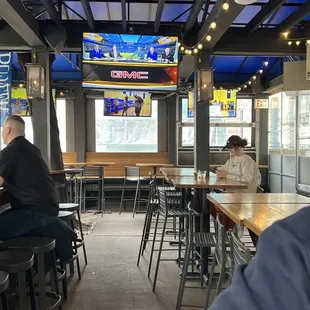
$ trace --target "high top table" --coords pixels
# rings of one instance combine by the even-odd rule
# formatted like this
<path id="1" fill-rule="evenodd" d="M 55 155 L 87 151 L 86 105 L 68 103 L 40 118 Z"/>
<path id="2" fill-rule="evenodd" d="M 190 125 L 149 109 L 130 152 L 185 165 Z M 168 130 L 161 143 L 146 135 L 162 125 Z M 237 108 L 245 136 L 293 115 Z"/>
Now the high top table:
<path id="1" fill-rule="evenodd" d="M 240 182 L 229 180 L 217 179 L 214 173 L 210 173 L 210 176 L 205 179 L 196 179 L 193 174 L 194 169 L 190 168 L 170 168 L 168 169 L 161 169 L 162 173 L 166 175 L 166 179 L 176 188 L 179 188 L 185 190 L 194 189 L 194 207 L 196 211 L 203 214 L 203 231 L 208 232 L 210 231 L 210 211 L 209 204 L 206 198 L 208 192 L 212 189 L 223 189 L 228 190 L 247 189 L 247 185 Z M 206 274 L 208 270 L 208 261 L 206 258 L 203 264 L 203 272 Z M 195 228 L 196 226 L 197 231 L 200 231 L 200 223 L 199 219 L 196 219 Z M 203 249 L 204 253 L 204 257 L 209 257 L 208 249 Z M 187 170 L 180 170 L 185 169 Z"/>
<path id="2" fill-rule="evenodd" d="M 151 172 L 153 173 L 152 176 L 156 176 L 157 170 L 157 168 L 168 167 L 174 167 L 174 165 L 173 164 L 161 163 L 136 163 L 136 166 L 139 167 L 152 167 L 153 171 Z"/>
<path id="3" fill-rule="evenodd" d="M 70 162 L 72 163 L 68 162 L 70 163 L 64 163 L 64 166 L 72 166 L 76 167 L 83 166 L 108 166 L 115 165 L 115 163 L 113 162 Z"/>

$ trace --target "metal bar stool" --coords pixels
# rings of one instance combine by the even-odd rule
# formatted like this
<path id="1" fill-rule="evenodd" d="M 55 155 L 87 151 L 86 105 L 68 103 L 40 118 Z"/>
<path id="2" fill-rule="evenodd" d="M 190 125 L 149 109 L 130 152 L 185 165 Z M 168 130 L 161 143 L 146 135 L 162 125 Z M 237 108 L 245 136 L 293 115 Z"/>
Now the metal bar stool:
<path id="1" fill-rule="evenodd" d="M 83 169 L 82 184 L 83 182 L 83 192 L 82 196 L 83 206 L 84 213 L 86 210 L 86 201 L 89 200 L 97 200 L 97 212 L 101 213 L 103 216 L 103 212 L 105 212 L 105 207 L 104 186 L 104 167 L 102 166 L 85 166 Z M 87 196 L 87 185 L 97 185 L 98 190 L 98 194 L 97 197 L 93 196 Z"/>
<path id="2" fill-rule="evenodd" d="M 31 253 L 16 251 L 0 251 L 0 270 L 8 273 L 10 281 L 10 288 L 9 292 L 13 294 L 16 291 L 18 298 L 19 309 L 26 309 L 25 305 L 28 305 L 27 290 L 27 281 L 28 283 L 31 310 L 37 310 L 35 299 L 34 289 L 33 282 L 32 269 L 34 262 L 34 257 Z"/>
<path id="3" fill-rule="evenodd" d="M 55 252 L 55 241 L 53 238 L 35 237 L 25 237 L 21 238 L 11 239 L 6 241 L 1 244 L 1 248 L 6 250 L 13 251 L 20 251 L 27 252 L 33 255 L 35 260 L 36 268 L 38 272 L 38 291 L 35 295 L 39 296 L 39 309 L 58 309 L 61 304 L 61 297 L 59 293 L 59 288 L 58 283 L 59 279 L 57 275 L 56 261 Z M 46 291 L 46 286 L 45 275 L 50 269 L 51 281 L 47 284 L 51 284 L 51 291 Z M 66 274 L 62 274 L 60 278 L 61 280 Z"/>
<path id="4" fill-rule="evenodd" d="M 123 203 L 127 201 L 134 201 L 133 213 L 133 217 L 135 216 L 136 210 L 136 205 L 138 202 L 138 210 L 137 214 L 140 210 L 140 202 L 147 202 L 147 200 L 145 199 L 140 199 L 141 185 L 141 181 L 147 179 L 140 176 L 140 168 L 135 166 L 125 166 L 125 174 L 120 205 L 119 211 L 119 215 L 121 214 L 123 207 Z M 132 198 L 128 199 L 124 199 L 125 192 L 126 188 L 126 184 L 129 182 L 136 182 L 135 198 L 133 200 Z"/>
<path id="5" fill-rule="evenodd" d="M 80 266 L 79 262 L 78 249 L 76 241 L 73 241 L 73 245 L 72 247 L 73 251 L 73 255 L 71 259 L 70 260 L 65 262 L 61 262 L 62 268 L 66 269 L 63 267 L 68 264 L 70 265 L 70 274 L 73 275 L 74 275 L 74 268 L 73 263 L 75 260 L 77 267 L 79 280 L 81 280 L 81 275 Z M 62 220 L 68 224 L 72 229 L 74 229 L 73 216 L 74 218 L 73 212 L 69 211 L 59 211 L 58 218 Z"/>
<path id="6" fill-rule="evenodd" d="M 7 290 L 9 286 L 9 277 L 8 273 L 1 271 L 0 272 L 0 293 L 2 308 L 4 310 L 9 310 L 7 294 Z"/>
<path id="7" fill-rule="evenodd" d="M 208 232 L 202 232 L 202 216 L 197 213 L 196 211 L 191 208 L 191 203 L 188 203 L 188 209 L 189 213 L 188 220 L 188 234 L 182 272 L 177 300 L 176 310 L 180 310 L 182 306 L 187 307 L 192 307 L 189 305 L 182 305 L 183 297 L 185 288 L 186 280 L 188 274 L 188 270 L 191 261 L 194 262 L 197 254 L 199 258 L 199 265 L 202 266 L 203 260 L 208 258 L 203 257 L 202 252 L 203 254 L 202 248 L 210 248 L 215 247 L 216 241 L 215 234 Z M 195 232 L 194 221 L 194 216 L 200 216 L 201 221 L 200 226 L 201 232 Z M 200 273 L 201 287 L 203 284 L 203 271 L 200 267 Z M 199 253 L 196 253 L 196 247 L 200 248 Z M 195 288 L 194 286 L 190 288 Z"/>
<path id="8" fill-rule="evenodd" d="M 60 203 L 59 206 L 59 210 L 62 211 L 67 211 L 76 212 L 78 219 L 78 224 L 81 238 L 79 239 L 77 239 L 77 247 L 83 247 L 84 259 L 86 266 L 88 263 L 86 249 L 83 231 L 81 219 L 80 214 L 80 208 L 79 204 L 67 203 Z"/>

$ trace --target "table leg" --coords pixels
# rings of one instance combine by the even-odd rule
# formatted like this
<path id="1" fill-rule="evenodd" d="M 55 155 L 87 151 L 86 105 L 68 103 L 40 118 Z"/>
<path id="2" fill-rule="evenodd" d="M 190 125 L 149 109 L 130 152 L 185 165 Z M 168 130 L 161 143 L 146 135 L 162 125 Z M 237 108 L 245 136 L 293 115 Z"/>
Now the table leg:
<path id="1" fill-rule="evenodd" d="M 157 168 L 155 167 L 153 167 L 153 176 L 155 176 L 156 178 Z"/>

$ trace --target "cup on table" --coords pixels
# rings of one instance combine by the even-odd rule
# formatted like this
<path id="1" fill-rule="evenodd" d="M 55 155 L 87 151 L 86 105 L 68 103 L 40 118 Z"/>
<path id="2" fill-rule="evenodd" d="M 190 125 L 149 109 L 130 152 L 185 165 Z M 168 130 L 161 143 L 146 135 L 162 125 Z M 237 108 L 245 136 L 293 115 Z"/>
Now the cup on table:
<path id="1" fill-rule="evenodd" d="M 207 172 L 205 171 L 200 171 L 200 178 L 202 179 L 206 179 Z"/>
<path id="2" fill-rule="evenodd" d="M 198 173 L 196 171 L 192 174 L 194 174 L 195 179 L 198 179 Z"/>

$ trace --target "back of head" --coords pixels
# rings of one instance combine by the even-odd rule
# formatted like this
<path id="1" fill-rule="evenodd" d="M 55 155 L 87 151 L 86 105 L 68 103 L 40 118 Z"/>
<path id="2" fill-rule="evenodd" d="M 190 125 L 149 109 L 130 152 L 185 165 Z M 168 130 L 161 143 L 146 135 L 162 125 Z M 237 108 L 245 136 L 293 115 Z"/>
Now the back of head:
<path id="1" fill-rule="evenodd" d="M 7 144 L 17 137 L 21 136 L 25 136 L 25 122 L 20 116 L 14 115 L 12 116 L 7 117 L 3 125 L 2 133 L 2 137 L 5 144 Z"/>
<path id="2" fill-rule="evenodd" d="M 247 145 L 248 144 L 246 139 L 242 139 L 240 136 L 236 135 L 231 135 L 233 136 L 230 136 L 226 143 L 226 146 L 223 148 L 229 148 L 238 147 L 245 148 Z"/>

